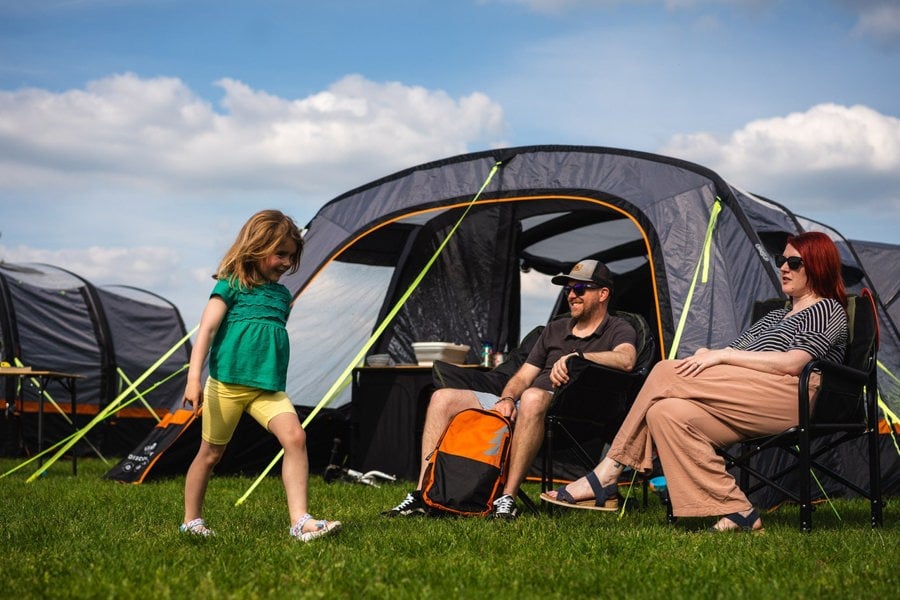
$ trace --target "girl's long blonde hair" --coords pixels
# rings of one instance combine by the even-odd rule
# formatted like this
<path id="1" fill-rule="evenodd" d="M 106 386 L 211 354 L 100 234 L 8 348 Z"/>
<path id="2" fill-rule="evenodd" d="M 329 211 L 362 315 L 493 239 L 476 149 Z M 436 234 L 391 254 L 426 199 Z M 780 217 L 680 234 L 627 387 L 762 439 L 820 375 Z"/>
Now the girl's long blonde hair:
<path id="1" fill-rule="evenodd" d="M 242 227 L 236 239 L 221 261 L 216 274 L 216 279 L 226 279 L 248 289 L 266 282 L 258 266 L 262 260 L 274 254 L 280 244 L 288 238 L 296 243 L 296 252 L 290 258 L 290 267 L 287 273 L 294 273 L 298 270 L 303 247 L 301 231 L 290 217 L 277 210 L 262 210 L 253 215 Z"/>

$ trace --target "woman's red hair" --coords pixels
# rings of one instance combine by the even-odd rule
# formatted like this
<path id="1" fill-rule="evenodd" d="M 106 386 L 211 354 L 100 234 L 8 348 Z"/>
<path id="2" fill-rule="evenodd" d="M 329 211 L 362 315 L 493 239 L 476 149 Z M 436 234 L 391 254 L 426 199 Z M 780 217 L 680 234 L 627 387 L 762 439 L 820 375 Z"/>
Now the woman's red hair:
<path id="1" fill-rule="evenodd" d="M 829 236 L 820 232 L 806 232 L 795 236 L 789 236 L 786 242 L 797 250 L 802 258 L 809 284 L 818 295 L 824 298 L 831 298 L 839 301 L 846 309 L 847 303 L 847 297 L 841 273 L 841 264 L 839 252 L 836 246 Z"/>

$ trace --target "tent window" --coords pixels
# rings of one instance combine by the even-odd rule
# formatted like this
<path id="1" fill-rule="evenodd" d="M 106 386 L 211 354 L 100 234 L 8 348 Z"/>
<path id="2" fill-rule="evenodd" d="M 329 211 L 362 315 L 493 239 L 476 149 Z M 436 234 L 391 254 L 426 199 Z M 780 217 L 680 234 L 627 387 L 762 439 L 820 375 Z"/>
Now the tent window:
<path id="1" fill-rule="evenodd" d="M 355 356 L 369 338 L 377 325 L 376 320 L 393 273 L 394 267 L 379 267 L 333 261 L 295 301 L 287 327 L 291 340 L 291 363 L 288 375 L 287 390 L 294 390 L 292 400 L 295 405 L 315 406 L 346 367 L 348 358 Z M 349 386 L 331 405 L 339 406 L 349 402 Z"/>

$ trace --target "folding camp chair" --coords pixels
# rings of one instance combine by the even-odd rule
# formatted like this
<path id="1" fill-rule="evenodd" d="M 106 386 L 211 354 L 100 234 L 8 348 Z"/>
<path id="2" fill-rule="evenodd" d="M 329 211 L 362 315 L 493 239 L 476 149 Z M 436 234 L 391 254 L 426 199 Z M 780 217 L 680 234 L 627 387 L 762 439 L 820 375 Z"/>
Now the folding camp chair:
<path id="1" fill-rule="evenodd" d="M 798 392 L 798 425 L 778 434 L 745 441 L 737 446 L 740 451 L 732 453 L 730 449 L 718 449 L 728 467 L 740 469 L 739 485 L 747 495 L 768 486 L 772 487 L 800 505 L 800 529 L 808 533 L 812 528 L 811 479 L 829 477 L 870 500 L 871 527 L 880 527 L 883 523 L 878 430 L 876 366 L 878 343 L 877 313 L 871 292 L 865 288 L 858 297 L 849 297 L 848 310 L 850 338 L 843 365 L 819 359 L 810 361 L 801 373 Z M 868 440 L 869 490 L 864 489 L 822 462 L 822 458 L 835 447 L 863 436 Z M 772 448 L 780 448 L 797 458 L 791 464 L 772 473 L 763 472 L 753 460 L 762 452 Z M 821 383 L 811 414 L 809 384 L 813 373 L 821 374 Z M 792 489 L 786 483 L 786 477 L 792 474 L 797 477 L 799 489 Z M 751 474 L 755 480 L 751 485 Z"/>
<path id="2" fill-rule="evenodd" d="M 554 484 L 554 463 L 560 450 L 568 448 L 586 472 L 592 469 L 600 462 L 600 456 L 592 456 L 587 446 L 591 443 L 603 445 L 612 441 L 657 357 L 656 344 L 645 319 L 639 314 L 618 311 L 613 314 L 629 321 L 637 333 L 636 347 L 637 359 L 633 371 L 626 372 L 599 365 L 582 358 L 572 356 L 568 362 L 570 381 L 556 391 L 545 421 L 541 483 L 542 492 L 550 490 Z M 551 514 L 554 506 L 547 502 L 547 509 Z M 644 487 L 644 501 L 646 505 L 646 487 Z"/>

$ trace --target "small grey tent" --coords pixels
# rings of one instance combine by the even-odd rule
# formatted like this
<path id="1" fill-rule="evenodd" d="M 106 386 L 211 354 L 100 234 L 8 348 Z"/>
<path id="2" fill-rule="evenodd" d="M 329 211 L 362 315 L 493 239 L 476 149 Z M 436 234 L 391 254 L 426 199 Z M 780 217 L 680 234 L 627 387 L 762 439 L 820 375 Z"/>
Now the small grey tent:
<path id="1" fill-rule="evenodd" d="M 76 382 L 78 413 L 73 424 L 81 428 L 126 390 L 187 334 L 178 309 L 165 299 L 146 291 L 126 286 L 95 286 L 78 275 L 53 266 L 36 264 L 20 265 L 0 262 L 0 360 L 11 365 L 26 365 L 38 369 L 81 375 L 85 378 Z M 90 432 L 87 439 L 102 454 L 116 456 L 126 452 L 149 431 L 183 392 L 184 378 L 179 376 L 188 359 L 191 344 L 187 342 L 165 361 L 127 398 L 128 402 L 101 425 Z M 0 393 L 3 406 L 2 454 L 16 456 L 31 455 L 37 447 L 37 389 L 27 377 L 22 385 L 12 378 L 3 378 Z M 72 432 L 68 392 L 52 382 L 45 391 L 44 448 Z M 82 453 L 89 451 L 86 443 L 75 447 Z"/>

